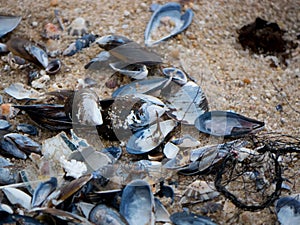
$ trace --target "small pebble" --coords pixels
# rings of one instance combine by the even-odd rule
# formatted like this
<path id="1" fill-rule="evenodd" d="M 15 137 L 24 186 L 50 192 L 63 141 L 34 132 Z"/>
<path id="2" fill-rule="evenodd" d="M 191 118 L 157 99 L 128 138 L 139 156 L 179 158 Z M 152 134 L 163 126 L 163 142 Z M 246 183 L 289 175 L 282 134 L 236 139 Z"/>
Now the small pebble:
<path id="1" fill-rule="evenodd" d="M 60 0 L 50 0 L 50 6 L 51 6 L 53 7 L 58 6 L 58 1 Z"/>
<path id="2" fill-rule="evenodd" d="M 124 12 L 124 16 L 127 17 L 130 15 L 130 12 L 126 10 Z"/>
<path id="3" fill-rule="evenodd" d="M 32 27 L 37 27 L 38 26 L 38 22 L 34 21 L 31 23 Z"/>

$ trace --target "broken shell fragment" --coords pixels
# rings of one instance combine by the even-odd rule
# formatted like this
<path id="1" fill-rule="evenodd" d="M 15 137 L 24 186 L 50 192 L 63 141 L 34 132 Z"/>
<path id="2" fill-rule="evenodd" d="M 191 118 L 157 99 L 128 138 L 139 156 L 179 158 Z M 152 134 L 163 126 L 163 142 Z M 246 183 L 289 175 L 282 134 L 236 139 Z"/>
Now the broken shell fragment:
<path id="1" fill-rule="evenodd" d="M 193 13 L 191 9 L 187 9 L 185 13 L 181 15 L 181 4 L 172 2 L 159 6 L 154 12 L 146 28 L 145 33 L 145 46 L 151 46 L 168 39 L 180 33 L 189 27 L 188 26 L 192 23 Z"/>
<path id="2" fill-rule="evenodd" d="M 152 125 L 148 128 L 143 129 L 138 131 L 131 136 L 127 143 L 126 148 L 127 152 L 131 154 L 143 154 L 155 149 L 157 147 L 163 142 L 166 137 L 176 126 L 177 125 L 175 121 L 171 120 L 167 120 L 162 122 L 156 122 L 158 123 Z"/>
<path id="3" fill-rule="evenodd" d="M 167 111 L 167 115 L 175 119 L 181 123 L 189 125 L 194 125 L 196 118 L 208 111 L 208 103 L 205 95 L 200 86 L 191 81 L 182 86 L 176 86 L 172 89 L 171 93 L 167 93 L 164 97 L 167 105 L 170 111 Z"/>
<path id="4" fill-rule="evenodd" d="M 188 186 L 188 188 L 184 191 L 183 196 L 180 201 L 181 204 L 190 204 L 211 200 L 216 197 L 220 195 L 221 194 L 217 191 L 215 189 L 213 182 L 209 182 L 198 180 Z"/>
<path id="5" fill-rule="evenodd" d="M 24 85 L 20 83 L 16 83 L 12 84 L 8 87 L 3 90 L 9 95 L 17 99 L 17 100 L 30 99 L 37 99 L 39 96 L 40 95 L 39 92 L 31 88 L 25 88 L 25 85 Z"/>
<path id="6" fill-rule="evenodd" d="M 112 63 L 108 64 L 110 65 L 112 69 L 122 74 L 134 79 L 144 79 L 148 74 L 148 70 L 146 66 L 142 64 L 134 64 L 128 65 L 124 67 L 118 63 Z"/>
<path id="7" fill-rule="evenodd" d="M 212 111 L 201 115 L 196 119 L 195 123 L 195 127 L 201 132 L 215 136 L 232 137 L 236 137 L 243 136 L 256 131 L 259 129 L 264 127 L 264 122 L 259 121 L 240 115 L 236 113 L 225 111 Z"/>
<path id="8" fill-rule="evenodd" d="M 187 83 L 187 77 L 185 73 L 181 70 L 173 67 L 166 67 L 168 68 L 163 68 L 162 73 L 163 71 L 163 74 L 167 77 L 171 77 L 173 81 L 179 84 L 179 85 L 183 85 Z"/>

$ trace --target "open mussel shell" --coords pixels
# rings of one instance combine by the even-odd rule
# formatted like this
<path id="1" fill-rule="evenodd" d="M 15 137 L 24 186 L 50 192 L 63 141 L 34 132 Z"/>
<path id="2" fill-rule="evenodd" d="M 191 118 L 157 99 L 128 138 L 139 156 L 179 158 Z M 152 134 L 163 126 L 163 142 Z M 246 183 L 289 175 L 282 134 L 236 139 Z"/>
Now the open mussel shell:
<path id="1" fill-rule="evenodd" d="M 186 12 L 181 16 L 181 7 L 179 3 L 172 2 L 159 6 L 157 10 L 155 10 L 146 28 L 145 33 L 145 42 L 146 46 L 151 46 L 160 42 L 166 40 L 171 37 L 178 34 L 186 29 L 192 23 L 193 13 L 191 9 L 186 10 Z M 160 26 L 165 26 L 164 30 L 169 33 L 163 33 L 156 38 L 157 33 L 159 32 Z"/>
<path id="2" fill-rule="evenodd" d="M 245 135 L 251 133 L 264 126 L 264 122 L 259 121 L 240 115 L 236 113 L 225 111 L 213 111 L 202 114 L 198 117 L 195 122 L 195 127 L 201 132 L 215 136 L 230 137 L 237 137 Z"/>
<path id="3" fill-rule="evenodd" d="M 189 125 L 194 125 L 196 118 L 208 111 L 208 103 L 205 95 L 200 86 L 190 80 L 189 82 L 182 86 L 177 85 L 172 87 L 171 93 L 167 93 L 164 97 L 169 110 L 167 113 L 170 117 L 175 119 L 181 123 Z"/>
<path id="4" fill-rule="evenodd" d="M 128 225 L 127 221 L 126 221 L 120 213 L 114 209 L 103 204 L 99 204 L 92 209 L 89 215 L 89 220 L 95 224 L 98 225 L 112 225 L 110 224 L 117 225 Z"/>
<path id="5" fill-rule="evenodd" d="M 146 181 L 140 180 L 135 180 L 126 185 L 123 191 L 122 196 L 120 207 L 120 212 L 124 217 L 130 225 L 155 225 L 155 218 L 154 214 L 155 212 L 155 208 L 154 197 L 151 191 L 150 185 Z"/>
<path id="6" fill-rule="evenodd" d="M 202 225 L 216 225 L 216 223 L 212 222 L 210 218 L 203 216 L 198 215 L 193 213 L 183 212 L 178 212 L 171 215 L 170 218 L 173 224 L 178 225 L 193 225 L 197 224 Z"/>
<path id="7" fill-rule="evenodd" d="M 43 182 L 42 182 L 38 185 L 34 191 L 31 203 L 32 208 L 33 207 L 37 207 L 41 206 L 48 196 L 56 189 L 57 185 L 57 178 L 53 177 L 51 177 L 50 180 Z"/>
<path id="8" fill-rule="evenodd" d="M 33 63 L 43 68 L 47 68 L 48 64 L 48 56 L 46 52 L 37 46 L 33 43 L 27 40 L 21 38 L 15 37 L 16 38 L 12 38 L 6 43 L 8 50 L 12 52 L 13 54 L 25 59 L 28 61 Z"/>
<path id="9" fill-rule="evenodd" d="M 127 143 L 126 148 L 127 152 L 131 154 L 143 154 L 151 151 L 158 147 L 165 139 L 168 134 L 175 128 L 177 124 L 175 121 L 171 120 L 165 120 L 167 121 L 158 122 L 154 124 L 147 128 L 138 131 L 131 136 Z"/>
<path id="10" fill-rule="evenodd" d="M 16 28 L 20 22 L 22 18 L 23 17 L 17 16 L 6 16 L 0 15 L 0 25 L 1 23 L 0 30 L 0 38 L 2 37 L 6 34 L 10 32 Z"/>

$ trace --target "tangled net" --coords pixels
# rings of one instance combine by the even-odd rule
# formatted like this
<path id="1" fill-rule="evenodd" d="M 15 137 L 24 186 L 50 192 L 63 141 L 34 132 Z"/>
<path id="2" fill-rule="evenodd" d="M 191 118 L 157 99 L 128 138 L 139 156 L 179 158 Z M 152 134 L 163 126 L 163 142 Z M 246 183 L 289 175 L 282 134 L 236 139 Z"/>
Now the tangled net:
<path id="1" fill-rule="evenodd" d="M 283 183 L 287 179 L 283 177 L 283 173 L 288 167 L 285 162 L 289 162 L 292 163 L 292 158 L 300 152 L 300 139 L 296 137 L 284 135 L 272 134 L 267 134 L 258 137 L 256 136 L 247 137 L 247 141 L 257 150 L 255 151 L 247 152 L 248 156 L 243 160 L 239 160 L 234 153 L 227 155 L 221 165 L 216 175 L 215 182 L 216 189 L 220 192 L 234 204 L 239 208 L 250 211 L 254 211 L 261 210 L 271 205 L 280 196 Z"/>

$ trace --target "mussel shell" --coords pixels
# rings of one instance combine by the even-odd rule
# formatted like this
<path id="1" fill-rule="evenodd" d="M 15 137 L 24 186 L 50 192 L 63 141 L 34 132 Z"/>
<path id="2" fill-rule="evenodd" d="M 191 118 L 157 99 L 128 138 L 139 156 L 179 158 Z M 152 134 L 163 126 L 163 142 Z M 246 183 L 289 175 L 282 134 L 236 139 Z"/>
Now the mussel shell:
<path id="1" fill-rule="evenodd" d="M 13 170 L 14 169 L 8 168 L 4 168 L 0 167 L 0 185 L 4 185 L 13 184 L 17 182 L 18 176 L 18 172 Z"/>
<path id="2" fill-rule="evenodd" d="M 103 204 L 99 204 L 92 209 L 89 215 L 89 220 L 97 225 L 128 225 L 127 221 L 126 221 L 120 213 L 114 209 L 107 206 Z"/>
<path id="3" fill-rule="evenodd" d="M 27 40 L 16 37 L 15 38 L 11 38 L 7 43 L 6 42 L 8 50 L 12 52 L 13 54 L 25 59 L 41 67 L 46 68 L 48 65 L 48 57 L 45 51 L 38 47 L 33 43 Z"/>
<path id="4" fill-rule="evenodd" d="M 158 65 L 162 63 L 162 59 L 159 55 L 144 48 L 135 42 L 130 42 L 125 44 L 124 44 L 114 48 L 109 51 L 111 55 L 118 59 L 120 61 L 127 64 L 127 65 L 134 64 L 143 64 L 147 66 L 149 66 Z"/>
<path id="5" fill-rule="evenodd" d="M 122 96 L 127 95 L 133 95 L 137 93 L 149 94 L 153 93 L 162 89 L 170 83 L 170 79 L 166 78 L 158 77 L 152 77 L 154 78 L 143 80 L 138 80 L 122 86 L 115 91 L 113 92 L 112 96 L 113 98 Z"/>
<path id="6" fill-rule="evenodd" d="M 236 137 L 243 136 L 263 127 L 265 125 L 264 122 L 258 121 L 232 112 L 224 111 L 212 111 L 203 114 L 198 117 L 195 122 L 195 127 L 201 132 L 215 136 L 230 137 Z"/>
<path id="7" fill-rule="evenodd" d="M 1 154 L 11 156 L 22 159 L 26 159 L 27 157 L 27 156 L 24 152 L 19 149 L 18 148 L 13 142 L 6 140 L 2 139 L 0 142 L 0 150 Z"/>
<path id="8" fill-rule="evenodd" d="M 20 105 L 14 106 L 14 107 L 24 111 L 28 114 L 30 118 L 40 126 L 51 130 L 66 130 L 72 128 L 72 122 L 70 118 L 66 114 L 64 105 L 54 104 L 38 104 L 34 105 Z"/>
<path id="9" fill-rule="evenodd" d="M 167 105 L 170 111 L 167 112 L 168 116 L 177 120 L 181 123 L 189 125 L 194 125 L 196 118 L 208 111 L 208 102 L 205 95 L 200 86 L 190 80 L 189 82 L 182 86 L 175 85 L 175 87 L 173 83 L 172 87 L 171 94 L 167 93 L 164 97 Z"/>
<path id="10" fill-rule="evenodd" d="M 178 225 L 196 225 L 194 224 L 201 225 L 216 225 L 216 223 L 212 222 L 210 218 L 203 216 L 198 215 L 193 213 L 183 212 L 178 212 L 171 215 L 170 218 L 173 224 Z"/>
<path id="11" fill-rule="evenodd" d="M 61 69 L 61 65 L 62 65 L 60 60 L 59 59 L 55 59 L 51 61 L 50 61 L 48 65 L 45 70 L 46 72 L 47 73 L 51 75 L 57 74 L 60 70 Z"/>
<path id="12" fill-rule="evenodd" d="M 17 16 L 6 16 L 0 15 L 0 25 L 1 23 L 0 30 L 0 38 L 2 37 L 6 34 L 10 32 L 16 28 L 20 22 L 22 18 L 23 17 Z"/>
<path id="13" fill-rule="evenodd" d="M 15 144 L 17 148 L 18 148 L 24 152 L 30 154 L 33 152 L 36 153 L 40 153 L 41 151 L 41 145 L 30 138 L 24 135 L 16 133 L 9 133 L 11 134 L 7 134 L 4 136 L 4 140 L 8 141 Z"/>
<path id="14" fill-rule="evenodd" d="M 17 130 L 19 131 L 27 134 L 36 136 L 38 133 L 38 129 L 34 126 L 30 124 L 26 124 L 22 123 L 17 125 Z"/>
<path id="15" fill-rule="evenodd" d="M 150 185 L 146 181 L 140 180 L 135 180 L 126 185 L 123 191 L 122 196 L 120 207 L 120 212 L 125 218 L 130 225 L 155 225 L 155 219 L 154 215 L 155 209 L 154 197 L 151 191 Z"/>
<path id="16" fill-rule="evenodd" d="M 33 218 L 33 217 L 22 215 L 15 214 L 11 214 L 7 212 L 3 211 L 0 211 L 1 224 L 20 224 L 20 221 L 22 221 L 22 224 L 31 225 L 42 225 L 45 223 L 41 223 L 39 220 Z"/>
<path id="17" fill-rule="evenodd" d="M 169 133 L 177 126 L 176 122 L 172 120 L 167 120 L 165 121 L 156 123 L 147 128 L 140 130 L 133 134 L 128 141 L 126 147 L 127 152 L 131 154 L 143 154 L 151 151 L 158 147 L 164 140 Z"/>
<path id="18" fill-rule="evenodd" d="M 108 51 L 114 48 L 127 43 L 131 42 L 133 41 L 123 36 L 117 35 L 107 35 L 105 36 L 99 37 L 95 42 L 102 48 Z"/>
<path id="19" fill-rule="evenodd" d="M 69 102 L 73 104 L 72 105 L 71 111 L 69 115 L 70 115 L 74 124 L 78 124 L 91 126 L 95 126 L 103 124 L 103 121 L 101 112 L 101 108 L 99 99 L 97 95 L 93 90 L 85 88 L 75 92 L 74 96 L 69 99 Z"/>
<path id="20" fill-rule="evenodd" d="M 278 220 L 282 225 L 299 224 L 300 220 L 300 205 L 299 194 L 298 197 L 296 196 L 293 197 L 289 196 L 282 197 L 278 200 L 277 201 L 275 205 L 275 208 Z"/>
<path id="21" fill-rule="evenodd" d="M 9 128 L 11 125 L 7 120 L 1 119 L 0 120 L 0 130 L 4 130 Z"/>
<path id="22" fill-rule="evenodd" d="M 53 177 L 51 177 L 50 180 L 43 182 L 38 185 L 34 191 L 32 198 L 31 205 L 32 207 L 36 207 L 41 206 L 43 202 L 44 202 L 51 192 L 52 192 L 56 189 L 57 185 L 57 178 Z"/>
<path id="23" fill-rule="evenodd" d="M 151 46 L 167 39 L 183 31 L 188 28 L 192 21 L 193 15 L 193 13 L 191 9 L 186 10 L 186 11 L 182 16 L 181 13 L 181 6 L 179 3 L 171 2 L 163 5 L 159 6 L 157 10 L 155 10 L 150 20 L 147 25 L 145 32 L 145 45 L 147 46 Z M 153 40 L 151 39 L 151 35 L 159 25 L 163 17 L 169 17 L 175 24 L 175 26 L 171 32 L 158 40 Z"/>

